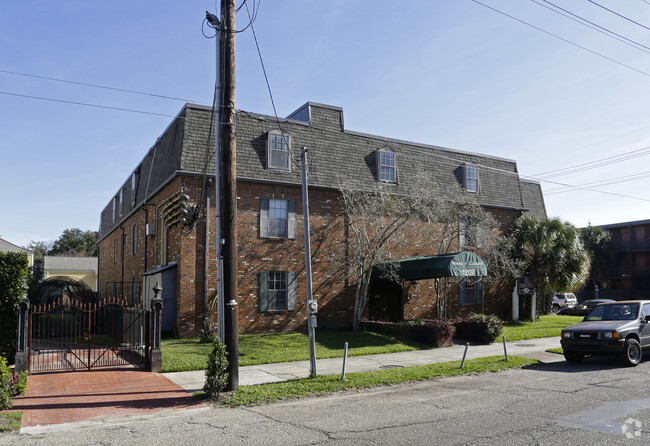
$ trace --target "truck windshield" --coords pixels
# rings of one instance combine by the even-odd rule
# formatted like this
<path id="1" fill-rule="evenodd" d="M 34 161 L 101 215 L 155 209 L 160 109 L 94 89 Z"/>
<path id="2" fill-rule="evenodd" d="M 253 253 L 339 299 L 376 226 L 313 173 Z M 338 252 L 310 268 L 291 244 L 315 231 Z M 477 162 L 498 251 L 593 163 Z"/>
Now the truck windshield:
<path id="1" fill-rule="evenodd" d="M 637 318 L 639 305 L 636 302 L 631 304 L 621 304 L 603 305 L 597 306 L 586 316 L 585 320 L 591 321 L 606 320 L 633 320 Z"/>

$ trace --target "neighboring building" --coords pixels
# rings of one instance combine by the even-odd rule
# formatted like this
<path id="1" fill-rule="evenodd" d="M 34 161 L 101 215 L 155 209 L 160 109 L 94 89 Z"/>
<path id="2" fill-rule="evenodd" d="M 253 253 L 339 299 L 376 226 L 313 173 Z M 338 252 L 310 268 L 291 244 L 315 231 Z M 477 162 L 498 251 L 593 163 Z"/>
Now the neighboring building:
<path id="1" fill-rule="evenodd" d="M 614 251 L 614 260 L 604 273 L 594 278 L 597 285 L 599 298 L 609 298 L 617 300 L 647 298 L 650 292 L 650 220 L 642 220 L 598 226 L 610 232 L 612 244 Z M 591 291 L 581 293 L 581 300 L 593 296 Z"/>
<path id="2" fill-rule="evenodd" d="M 237 170 L 238 291 L 239 329 L 243 332 L 274 332 L 294 330 L 306 324 L 304 249 L 302 214 L 301 173 L 298 160 L 302 146 L 309 148 L 309 182 L 314 298 L 319 301 L 318 327 L 347 327 L 351 323 L 355 287 L 338 273 L 336 262 L 331 261 L 333 251 L 348 239 L 337 186 L 342 179 L 354 179 L 358 184 L 371 186 L 379 182 L 388 183 L 397 194 L 408 194 L 420 170 L 432 173 L 432 182 L 443 191 L 448 184 L 459 184 L 505 227 L 525 212 L 547 217 L 540 184 L 519 179 L 515 161 L 350 131 L 344 128 L 342 108 L 308 102 L 285 119 L 239 111 L 236 116 Z M 152 284 L 159 283 L 163 286 L 164 316 L 181 336 L 197 335 L 208 312 L 207 303 L 216 290 L 216 277 L 215 258 L 214 156 L 213 114 L 209 107 L 187 104 L 131 173 L 101 214 L 99 233 L 99 295 L 116 296 L 134 301 L 150 299 Z M 431 318 L 435 302 L 430 280 L 410 290 L 371 290 L 383 302 L 382 293 L 390 291 L 399 318 Z M 476 288 L 459 290 L 451 311 L 484 311 L 503 315 L 509 312 L 511 284 L 506 292 Z M 204 206 L 191 233 L 185 235 L 180 220 L 181 192 L 189 196 L 192 203 Z M 415 239 L 412 245 L 393 248 L 397 258 L 431 254 L 423 242 Z"/>
<path id="3" fill-rule="evenodd" d="M 44 256 L 44 273 L 43 280 L 55 277 L 65 277 L 73 279 L 76 281 L 84 282 L 95 293 L 98 289 L 97 277 L 98 277 L 98 257 L 78 257 L 56 256 Z"/>
<path id="4" fill-rule="evenodd" d="M 29 251 L 26 249 L 13 244 L 1 238 L 0 239 L 0 252 L 24 252 L 27 254 L 30 268 L 34 265 L 34 253 Z"/>

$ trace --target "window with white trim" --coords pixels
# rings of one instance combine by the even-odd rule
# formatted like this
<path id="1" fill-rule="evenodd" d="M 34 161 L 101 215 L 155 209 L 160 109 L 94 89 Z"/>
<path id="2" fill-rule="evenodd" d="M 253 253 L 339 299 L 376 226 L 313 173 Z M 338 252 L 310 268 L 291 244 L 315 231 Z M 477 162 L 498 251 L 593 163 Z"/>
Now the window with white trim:
<path id="1" fill-rule="evenodd" d="M 114 263 L 117 263 L 118 257 L 118 240 L 116 237 L 114 240 Z"/>
<path id="2" fill-rule="evenodd" d="M 460 283 L 460 305 L 469 305 L 482 304 L 483 300 L 483 287 L 482 278 L 478 277 L 476 278 L 470 278 Z"/>
<path id="3" fill-rule="evenodd" d="M 464 165 L 464 187 L 467 192 L 474 193 L 479 193 L 479 173 L 477 165 L 469 164 Z"/>
<path id="4" fill-rule="evenodd" d="M 459 225 L 459 245 L 461 249 L 465 247 L 482 248 L 482 239 L 479 221 L 468 217 L 469 218 L 461 218 Z"/>
<path id="5" fill-rule="evenodd" d="M 377 150 L 377 155 L 378 159 L 377 161 L 379 168 L 378 174 L 380 181 L 390 183 L 397 183 L 396 160 L 396 153 L 392 150 L 388 148 Z"/>
<path id="6" fill-rule="evenodd" d="M 121 216 L 123 215 L 124 205 L 124 189 L 122 188 L 119 193 L 119 216 Z"/>
<path id="7" fill-rule="evenodd" d="M 278 131 L 272 131 L 268 133 L 267 144 L 267 169 L 287 170 L 291 170 L 290 156 L 291 152 L 291 137 L 289 134 Z"/>
<path id="8" fill-rule="evenodd" d="M 290 311 L 296 309 L 296 272 L 290 271 L 262 271 L 260 274 L 260 300 L 259 304 L 260 312 L 279 311 Z"/>
<path id="9" fill-rule="evenodd" d="M 113 197 L 112 204 L 112 220 L 114 223 L 116 219 L 117 203 L 117 197 Z"/>
<path id="10" fill-rule="evenodd" d="M 289 200 L 262 198 L 260 201 L 260 238 L 283 238 L 296 239 L 296 224 L 297 202 L 294 200 Z"/>

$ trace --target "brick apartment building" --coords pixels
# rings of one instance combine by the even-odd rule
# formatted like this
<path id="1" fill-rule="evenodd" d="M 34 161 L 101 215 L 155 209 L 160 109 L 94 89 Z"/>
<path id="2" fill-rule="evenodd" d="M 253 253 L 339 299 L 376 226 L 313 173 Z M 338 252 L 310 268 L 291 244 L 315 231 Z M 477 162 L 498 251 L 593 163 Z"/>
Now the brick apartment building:
<path id="1" fill-rule="evenodd" d="M 614 253 L 612 261 L 601 274 L 597 275 L 594 279 L 598 286 L 598 297 L 618 300 L 642 298 L 647 299 L 650 294 L 650 220 L 641 220 L 598 226 L 611 233 L 611 241 Z M 594 293 L 591 287 L 580 293 L 581 299 L 594 298 Z"/>
<path id="2" fill-rule="evenodd" d="M 544 218 L 546 214 L 540 184 L 519 179 L 515 161 L 350 131 L 344 128 L 342 108 L 309 102 L 284 119 L 241 111 L 236 114 L 237 173 L 239 329 L 243 332 L 275 332 L 295 330 L 306 325 L 306 310 L 301 182 L 301 171 L 298 163 L 301 147 L 309 147 L 309 189 L 314 298 L 319 302 L 319 327 L 350 327 L 354 303 L 354 285 L 336 273 L 334 252 L 347 235 L 337 186 L 342 179 L 353 179 L 359 184 L 389 183 L 397 194 L 408 194 L 419 168 L 431 173 L 436 186 L 455 183 L 462 185 L 465 193 L 474 194 L 483 208 L 493 214 L 504 228 L 525 212 Z M 99 292 L 101 296 L 120 296 L 133 302 L 148 301 L 155 281 L 163 286 L 163 328 L 187 337 L 198 333 L 209 310 L 207 304 L 216 290 L 214 176 L 212 109 L 187 103 L 116 193 L 101 214 L 99 245 Z M 396 304 L 399 318 L 431 318 L 435 302 L 430 284 L 403 290 L 371 290 L 382 303 L 382 292 L 398 293 Z M 470 297 L 458 295 L 453 304 L 453 311 L 481 311 L 507 315 L 511 299 L 512 283 L 504 294 L 488 288 Z M 210 212 L 202 212 L 189 234 L 180 223 L 179 201 L 182 190 L 194 204 L 202 204 Z M 395 250 L 399 258 L 428 254 L 425 243 L 416 240 Z M 373 306 L 372 299 L 365 313 L 370 314 Z"/>

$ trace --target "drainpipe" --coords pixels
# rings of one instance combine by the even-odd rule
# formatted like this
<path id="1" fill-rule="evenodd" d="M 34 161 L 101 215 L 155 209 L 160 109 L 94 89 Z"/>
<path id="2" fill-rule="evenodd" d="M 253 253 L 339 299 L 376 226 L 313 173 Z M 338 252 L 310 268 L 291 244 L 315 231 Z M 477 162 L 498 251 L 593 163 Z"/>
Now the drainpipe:
<path id="1" fill-rule="evenodd" d="M 206 207 L 205 230 L 206 233 L 205 238 L 205 243 L 204 248 L 205 252 L 204 263 L 204 304 L 203 313 L 204 329 L 207 325 L 209 292 L 208 285 L 209 259 L 210 233 L 210 190 L 213 181 L 209 178 L 206 193 Z"/>
<path id="2" fill-rule="evenodd" d="M 147 207 L 149 206 L 154 208 L 154 224 L 155 222 L 156 210 L 156 206 L 153 204 L 145 204 L 143 203 L 141 207 L 144 212 L 145 233 L 144 242 L 144 272 L 147 272 L 148 268 L 147 269 L 148 263 L 147 264 L 148 252 L 148 237 L 146 233 L 147 232 L 148 218 L 148 211 Z M 154 257 L 155 260 L 155 254 Z M 154 226 L 155 228 L 155 223 Z"/>
<path id="3" fill-rule="evenodd" d="M 123 227 L 123 223 L 120 223 L 119 228 L 120 228 L 122 233 L 121 238 L 121 291 L 120 295 L 122 300 L 124 301 L 124 248 L 125 242 L 124 244 L 125 236 L 125 231 Z"/>

